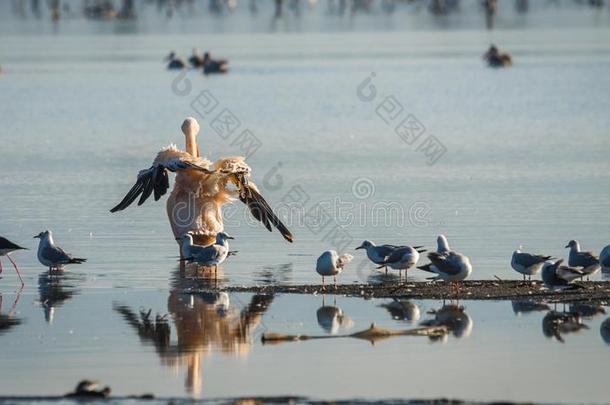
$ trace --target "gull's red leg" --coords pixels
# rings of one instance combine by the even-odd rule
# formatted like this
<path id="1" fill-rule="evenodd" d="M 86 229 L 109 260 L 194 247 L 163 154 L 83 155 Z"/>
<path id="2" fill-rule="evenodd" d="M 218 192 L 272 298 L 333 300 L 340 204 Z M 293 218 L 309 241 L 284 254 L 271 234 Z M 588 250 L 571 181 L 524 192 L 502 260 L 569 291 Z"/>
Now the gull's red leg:
<path id="1" fill-rule="evenodd" d="M 15 269 L 20 280 L 22 288 L 25 285 L 22 277 L 18 268 L 16 264 L 13 260 L 8 254 L 7 257 L 9 260 L 13 265 Z"/>

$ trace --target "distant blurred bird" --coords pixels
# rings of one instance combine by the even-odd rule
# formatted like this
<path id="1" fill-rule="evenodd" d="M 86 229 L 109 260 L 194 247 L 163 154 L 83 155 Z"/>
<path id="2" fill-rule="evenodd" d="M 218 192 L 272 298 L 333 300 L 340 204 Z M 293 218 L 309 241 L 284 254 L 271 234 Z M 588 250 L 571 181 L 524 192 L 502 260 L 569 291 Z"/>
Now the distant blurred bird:
<path id="1" fill-rule="evenodd" d="M 46 230 L 33 237 L 40 239 L 38 250 L 38 259 L 40 263 L 49 268 L 49 272 L 57 271 L 61 271 L 66 264 L 80 264 L 87 261 L 87 259 L 74 257 L 70 254 L 66 252 L 61 248 L 55 245 L 52 233 L 50 230 Z"/>
<path id="2" fill-rule="evenodd" d="M 601 267 L 604 272 L 610 271 L 610 245 L 606 245 L 602 250 L 599 257 Z"/>
<path id="3" fill-rule="evenodd" d="M 353 257 L 352 255 L 346 254 L 339 255 L 335 250 L 327 250 L 321 254 L 321 256 L 317 259 L 316 268 L 317 273 L 322 276 L 322 286 L 325 287 L 325 276 L 333 276 L 335 289 L 337 284 L 336 279 L 336 275 L 340 273 L 347 264 L 352 261 Z"/>
<path id="4" fill-rule="evenodd" d="M 167 69 L 182 69 L 186 67 L 187 65 L 185 61 L 181 58 L 178 57 L 174 51 L 172 51 L 168 54 L 164 60 L 168 62 Z"/>
<path id="5" fill-rule="evenodd" d="M 225 73 L 228 71 L 228 61 L 222 59 L 216 60 L 212 58 L 209 52 L 205 52 L 203 59 L 203 70 L 204 74 Z"/>
<path id="6" fill-rule="evenodd" d="M 492 44 L 488 50 L 482 57 L 487 61 L 489 67 L 497 68 L 500 67 L 507 67 L 512 65 L 512 60 L 511 56 L 507 53 L 500 53 L 498 48 Z"/>
<path id="7" fill-rule="evenodd" d="M 204 62 L 204 58 L 200 55 L 198 49 L 193 47 L 192 51 L 192 55 L 188 60 L 190 64 L 193 68 L 199 68 L 203 66 Z"/>
<path id="8" fill-rule="evenodd" d="M 0 258 L 4 256 L 8 258 L 13 265 L 21 283 L 22 288 L 24 286 L 24 282 L 21 275 L 18 267 L 10 256 L 11 253 L 18 250 L 27 250 L 27 249 L 19 246 L 14 243 L 3 237 L 0 237 Z M 0 274 L 3 271 L 2 266 L 1 259 L 0 262 Z"/>
<path id="9" fill-rule="evenodd" d="M 569 287 L 574 280 L 583 276 L 584 275 L 583 271 L 577 268 L 565 266 L 562 266 L 563 258 L 554 262 L 548 261 L 543 264 L 541 275 L 545 286 L 552 289 L 559 289 Z"/>
<path id="10" fill-rule="evenodd" d="M 74 392 L 69 393 L 64 396 L 70 398 L 106 398 L 111 394 L 111 389 L 108 385 L 102 389 L 98 390 L 98 381 L 88 380 L 81 380 L 77 385 Z"/>
<path id="11" fill-rule="evenodd" d="M 593 274 L 600 270 L 600 259 L 591 252 L 585 251 L 581 251 L 580 245 L 577 240 L 571 240 L 564 248 L 570 248 L 568 263 L 569 267 L 578 267 L 582 268 L 583 275 L 588 277 Z"/>
<path id="12" fill-rule="evenodd" d="M 234 201 L 235 197 L 247 205 L 254 218 L 263 223 L 270 232 L 274 226 L 288 242 L 292 242 L 293 238 L 292 234 L 276 215 L 250 179 L 252 170 L 241 156 L 220 158 L 212 165 L 209 160 L 201 158 L 196 138 L 199 131 L 199 125 L 194 118 L 189 117 L 182 123 L 182 130 L 186 138 L 186 151 L 181 151 L 174 144 L 160 150 L 150 168 L 139 171 L 136 182 L 120 203 L 110 210 L 114 213 L 125 209 L 139 197 L 138 205 L 142 204 L 154 193 L 154 201 L 158 200 L 169 190 L 169 172 L 176 172 L 175 184 L 166 204 L 167 214 L 174 236 L 178 240 L 184 233 L 191 233 L 195 244 L 205 246 L 212 244 L 218 233 L 224 230 L 222 211 L 222 206 Z"/>
<path id="13" fill-rule="evenodd" d="M 472 273 L 472 266 L 468 257 L 458 252 L 451 250 L 445 236 L 440 234 L 437 240 L 438 247 L 437 252 L 430 252 L 427 256 L 431 263 L 417 268 L 437 275 L 432 278 L 436 280 L 440 279 L 454 283 L 464 280 Z M 457 284 L 457 289 L 459 292 L 459 284 Z"/>
<path id="14" fill-rule="evenodd" d="M 527 275 L 531 281 L 531 275 L 536 275 L 542 267 L 545 261 L 552 259 L 551 256 L 536 255 L 515 250 L 512 255 L 511 264 L 512 268 L 523 275 L 524 282 Z"/>

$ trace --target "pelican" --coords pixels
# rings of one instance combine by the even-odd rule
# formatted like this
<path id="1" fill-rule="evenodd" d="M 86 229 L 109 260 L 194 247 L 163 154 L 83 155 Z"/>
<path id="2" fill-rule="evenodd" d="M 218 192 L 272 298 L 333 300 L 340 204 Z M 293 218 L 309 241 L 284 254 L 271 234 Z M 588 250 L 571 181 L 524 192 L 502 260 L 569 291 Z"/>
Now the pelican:
<path id="1" fill-rule="evenodd" d="M 293 242 L 293 235 L 275 214 L 259 192 L 255 184 L 250 181 L 251 168 L 247 165 L 243 157 L 231 157 L 221 158 L 213 164 L 208 160 L 201 157 L 196 138 L 200 126 L 194 118 L 185 118 L 181 128 L 186 138 L 186 151 L 181 151 L 174 144 L 162 149 L 154 160 L 152 166 L 139 172 L 136 183 L 119 204 L 109 211 L 114 213 L 125 209 L 139 197 L 138 205 L 142 204 L 153 194 L 156 202 L 169 190 L 169 171 L 176 173 L 174 187 L 167 201 L 167 213 L 173 234 L 177 239 L 188 233 L 193 235 L 194 244 L 205 246 L 212 244 L 216 240 L 216 235 L 224 230 L 222 214 L 222 206 L 233 201 L 236 196 L 247 205 L 252 215 L 270 231 L 275 227 L 288 242 Z"/>
<path id="2" fill-rule="evenodd" d="M 14 243 L 3 237 L 0 237 L 0 258 L 6 256 L 13 265 L 21 283 L 22 288 L 24 286 L 24 282 L 17 265 L 10 256 L 11 253 L 18 250 L 27 250 L 27 249 L 19 246 Z M 0 274 L 3 271 L 1 261 L 0 262 Z"/>

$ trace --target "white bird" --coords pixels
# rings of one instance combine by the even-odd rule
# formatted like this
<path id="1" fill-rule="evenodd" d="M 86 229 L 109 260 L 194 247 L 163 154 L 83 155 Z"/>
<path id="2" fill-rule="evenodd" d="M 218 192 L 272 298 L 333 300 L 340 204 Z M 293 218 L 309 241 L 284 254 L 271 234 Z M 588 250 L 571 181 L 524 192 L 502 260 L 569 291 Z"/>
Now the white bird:
<path id="1" fill-rule="evenodd" d="M 595 273 L 600 270 L 600 259 L 591 252 L 585 251 L 581 251 L 581 248 L 579 242 L 575 240 L 571 240 L 564 248 L 570 248 L 568 263 L 569 267 L 581 267 L 584 275 L 589 276 Z"/>
<path id="2" fill-rule="evenodd" d="M 524 282 L 527 275 L 531 281 L 531 276 L 538 274 L 543 265 L 545 261 L 552 259 L 551 256 L 536 255 L 528 253 L 522 252 L 518 249 L 513 252 L 511 261 L 511 265 L 513 269 L 523 275 Z"/>
<path id="3" fill-rule="evenodd" d="M 191 233 L 196 244 L 205 246 L 213 243 L 216 235 L 224 230 L 222 212 L 222 206 L 233 201 L 237 197 L 247 205 L 252 215 L 270 231 L 275 227 L 287 241 L 292 242 L 293 236 L 272 210 L 250 179 L 251 170 L 242 157 L 233 157 L 221 158 L 211 165 L 210 161 L 201 157 L 196 138 L 200 126 L 194 118 L 186 118 L 181 127 L 186 139 L 186 151 L 182 151 L 172 144 L 159 152 L 150 168 L 140 171 L 135 184 L 119 204 L 109 211 L 114 212 L 124 210 L 139 197 L 138 205 L 143 204 L 154 192 L 154 199 L 159 200 L 169 189 L 169 172 L 176 172 L 175 185 L 167 201 L 167 214 L 175 239 L 186 233 Z"/>
<path id="4" fill-rule="evenodd" d="M 336 287 L 336 275 L 340 273 L 347 264 L 353 260 L 353 256 L 349 254 L 338 255 L 336 251 L 331 250 L 324 251 L 317 260 L 316 267 L 316 272 L 322 276 L 322 285 L 325 289 L 325 276 L 333 276 L 335 289 Z"/>
<path id="5" fill-rule="evenodd" d="M 604 272 L 610 271 L 610 245 L 606 245 L 602 250 L 599 257 L 601 267 Z"/>
<path id="6" fill-rule="evenodd" d="M 407 246 L 400 246 L 388 244 L 381 245 L 377 245 L 373 242 L 368 240 L 364 240 L 361 245 L 356 248 L 356 250 L 361 249 L 365 249 L 368 259 L 374 263 L 374 264 L 381 265 L 386 268 L 386 275 L 387 273 L 387 265 L 383 263 L 387 260 L 387 259 L 394 251 L 398 249 L 404 248 Z M 422 246 L 416 246 L 413 248 L 418 249 L 422 248 Z"/>
<path id="7" fill-rule="evenodd" d="M 378 269 L 388 266 L 393 269 L 399 271 L 399 279 L 402 275 L 402 270 L 405 270 L 405 277 L 407 277 L 407 271 L 416 265 L 420 257 L 420 253 L 426 252 L 426 250 L 419 247 L 403 246 L 405 247 L 399 247 L 392 251 L 380 265 Z"/>
<path id="8" fill-rule="evenodd" d="M 543 264 L 541 275 L 542 279 L 546 287 L 553 289 L 569 287 L 570 283 L 576 279 L 582 277 L 585 273 L 580 269 L 561 265 L 563 262 L 563 258 L 554 262 L 548 261 Z"/>
<path id="9" fill-rule="evenodd" d="M 66 264 L 80 264 L 87 261 L 87 259 L 74 257 L 70 254 L 66 252 L 61 248 L 55 245 L 55 244 L 51 230 L 46 230 L 33 237 L 40 239 L 37 256 L 40 263 L 49 268 L 49 272 L 57 271 L 61 271 Z"/>
<path id="10" fill-rule="evenodd" d="M 229 245 L 228 240 L 234 238 L 223 232 L 221 232 L 216 235 L 216 240 L 214 244 L 206 246 L 195 245 L 193 242 L 193 237 L 190 233 L 184 234 L 181 238 L 181 253 L 184 260 L 197 263 L 203 266 L 213 266 L 216 272 L 219 264 L 222 264 L 228 255 L 229 251 Z"/>
<path id="11" fill-rule="evenodd" d="M 430 252 L 427 256 L 431 263 L 418 267 L 419 269 L 436 274 L 432 279 L 436 280 L 440 279 L 454 283 L 462 281 L 468 277 L 472 271 L 472 266 L 468 257 L 458 252 L 451 250 L 445 236 L 441 234 L 437 239 L 438 248 L 436 252 Z M 459 283 L 458 288 L 459 291 Z"/>
<path id="12" fill-rule="evenodd" d="M 21 275 L 18 267 L 10 256 L 11 253 L 18 250 L 27 250 L 27 249 L 19 246 L 14 243 L 3 237 L 0 237 L 0 258 L 6 256 L 13 265 L 21 283 L 22 288 L 24 286 L 24 282 Z M 0 262 L 0 274 L 3 271 L 2 266 L 1 259 Z"/>

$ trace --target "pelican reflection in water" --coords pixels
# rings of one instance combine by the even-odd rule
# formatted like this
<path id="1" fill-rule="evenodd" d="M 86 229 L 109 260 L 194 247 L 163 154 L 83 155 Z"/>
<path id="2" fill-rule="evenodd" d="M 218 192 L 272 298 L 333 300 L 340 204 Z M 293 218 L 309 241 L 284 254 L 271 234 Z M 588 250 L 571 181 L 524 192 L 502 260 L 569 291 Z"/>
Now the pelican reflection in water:
<path id="1" fill-rule="evenodd" d="M 201 394 L 202 382 L 202 358 L 218 352 L 240 356 L 248 356 L 254 341 L 254 332 L 261 323 L 262 318 L 274 299 L 273 295 L 254 295 L 240 311 L 233 306 L 228 295 L 222 292 L 212 292 L 208 284 L 209 292 L 205 291 L 205 280 L 184 278 L 176 271 L 167 304 L 168 315 L 152 317 L 151 311 L 137 313 L 127 306 L 115 304 L 114 308 L 137 332 L 143 343 L 153 345 L 163 365 L 177 369 L 185 368 L 187 372 L 185 384 L 187 390 L 196 395 Z M 175 341 L 171 339 L 172 322 L 175 329 Z"/>

